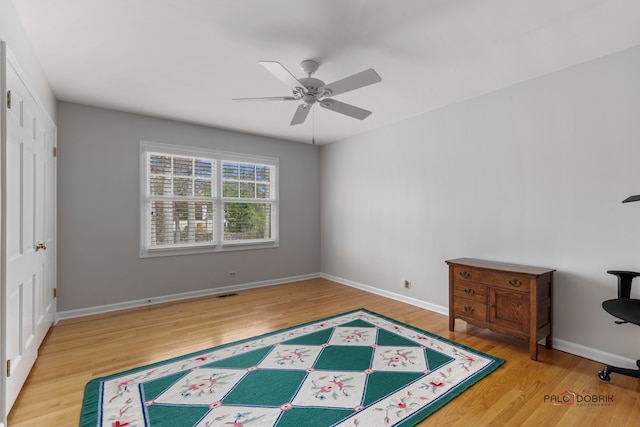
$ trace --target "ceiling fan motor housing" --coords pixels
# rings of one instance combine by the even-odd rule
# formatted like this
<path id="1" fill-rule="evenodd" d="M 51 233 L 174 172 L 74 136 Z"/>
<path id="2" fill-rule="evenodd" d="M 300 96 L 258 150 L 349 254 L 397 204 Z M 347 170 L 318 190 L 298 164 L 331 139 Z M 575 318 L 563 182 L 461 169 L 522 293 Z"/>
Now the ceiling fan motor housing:
<path id="1" fill-rule="evenodd" d="M 318 79 L 308 77 L 298 79 L 300 83 L 304 85 L 305 90 L 305 94 L 302 99 L 307 104 L 312 104 L 316 102 L 318 98 L 325 95 L 325 93 L 318 93 L 319 89 L 325 85 L 324 82 Z"/>

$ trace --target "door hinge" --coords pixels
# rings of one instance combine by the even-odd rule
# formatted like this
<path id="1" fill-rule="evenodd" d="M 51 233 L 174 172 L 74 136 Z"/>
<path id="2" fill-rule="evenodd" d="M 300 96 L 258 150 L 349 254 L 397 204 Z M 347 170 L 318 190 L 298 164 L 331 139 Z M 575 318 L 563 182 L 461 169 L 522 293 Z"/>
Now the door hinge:
<path id="1" fill-rule="evenodd" d="M 10 109 L 11 109 L 12 101 L 12 95 L 10 90 L 8 91 L 7 92 L 7 108 Z"/>
<path id="2" fill-rule="evenodd" d="M 53 147 L 53 156 L 54 158 L 57 157 L 57 147 Z"/>
<path id="3" fill-rule="evenodd" d="M 11 376 L 11 360 L 7 360 L 6 373 L 7 378 Z"/>
<path id="4" fill-rule="evenodd" d="M 57 298 L 57 288 L 53 288 L 53 298 Z"/>

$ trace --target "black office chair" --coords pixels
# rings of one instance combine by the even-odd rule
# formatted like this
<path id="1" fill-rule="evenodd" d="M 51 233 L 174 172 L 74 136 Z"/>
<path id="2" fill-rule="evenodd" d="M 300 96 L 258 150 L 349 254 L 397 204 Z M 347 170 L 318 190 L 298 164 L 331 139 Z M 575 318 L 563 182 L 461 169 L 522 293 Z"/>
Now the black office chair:
<path id="1" fill-rule="evenodd" d="M 633 278 L 640 276 L 638 272 L 610 270 L 606 272 L 618 276 L 618 298 L 605 301 L 602 304 L 603 308 L 610 314 L 622 320 L 614 322 L 617 324 L 632 323 L 640 326 L 640 299 L 634 299 L 630 298 L 632 282 Z M 640 378 L 640 359 L 635 362 L 639 369 L 629 369 L 606 365 L 603 370 L 598 372 L 598 377 L 603 381 L 610 382 L 610 373 L 617 373 L 637 378 Z"/>

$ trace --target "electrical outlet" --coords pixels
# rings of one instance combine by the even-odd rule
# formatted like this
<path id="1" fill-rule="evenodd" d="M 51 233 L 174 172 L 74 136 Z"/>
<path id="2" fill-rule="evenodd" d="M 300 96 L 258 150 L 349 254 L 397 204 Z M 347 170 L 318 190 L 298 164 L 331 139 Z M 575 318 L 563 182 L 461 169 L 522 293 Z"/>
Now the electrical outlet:
<path id="1" fill-rule="evenodd" d="M 229 274 L 229 276 L 233 276 L 232 277 L 236 275 L 236 272 L 234 271 L 230 271 Z"/>
<path id="2" fill-rule="evenodd" d="M 405 279 L 405 280 L 402 281 L 403 286 L 406 288 L 410 288 L 411 284 L 410 281 Z"/>

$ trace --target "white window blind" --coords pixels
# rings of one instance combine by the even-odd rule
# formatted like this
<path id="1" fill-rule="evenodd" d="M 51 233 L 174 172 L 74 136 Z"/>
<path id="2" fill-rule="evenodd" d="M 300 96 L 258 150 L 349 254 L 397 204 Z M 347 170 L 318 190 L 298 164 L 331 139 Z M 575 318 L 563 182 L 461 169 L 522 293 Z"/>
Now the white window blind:
<path id="1" fill-rule="evenodd" d="M 141 230 L 141 257 L 206 252 L 224 250 L 250 248 L 257 246 L 272 247 L 277 243 L 277 159 L 259 158 L 141 141 Z"/>
<path id="2" fill-rule="evenodd" d="M 214 242 L 215 203 L 212 181 L 215 174 L 215 159 L 175 156 L 159 153 L 147 152 L 149 229 L 147 247 L 161 247 L 165 246 L 210 244 Z"/>
<path id="3" fill-rule="evenodd" d="M 272 214 L 274 210 L 274 201 L 272 197 L 272 183 L 274 179 L 275 170 L 273 166 L 224 161 L 222 165 L 222 182 L 224 206 L 224 240 L 227 242 L 272 239 Z"/>

